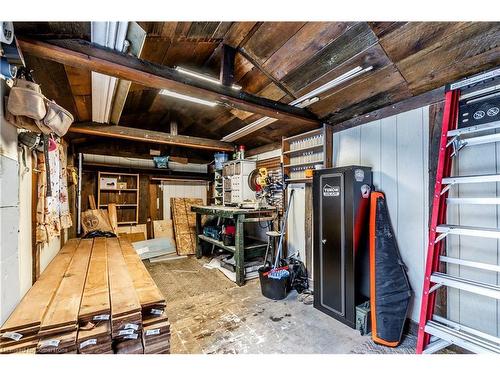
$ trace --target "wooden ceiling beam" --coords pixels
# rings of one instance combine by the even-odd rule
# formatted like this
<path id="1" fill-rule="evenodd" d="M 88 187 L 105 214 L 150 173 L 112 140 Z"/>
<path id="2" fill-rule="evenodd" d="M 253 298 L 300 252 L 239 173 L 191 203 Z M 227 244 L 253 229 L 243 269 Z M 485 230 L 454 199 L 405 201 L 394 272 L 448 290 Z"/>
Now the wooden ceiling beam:
<path id="1" fill-rule="evenodd" d="M 69 129 L 69 133 L 76 133 L 118 139 L 122 139 L 155 144 L 164 144 L 196 149 L 214 150 L 221 151 L 233 151 L 234 145 L 231 143 L 210 139 L 180 135 L 173 135 L 169 133 L 147 130 L 136 128 L 112 125 L 105 125 L 89 122 L 91 123 L 81 123 L 72 125 Z"/>
<path id="2" fill-rule="evenodd" d="M 220 74 L 220 80 L 224 86 L 231 86 L 234 82 L 234 73 L 235 59 L 237 50 L 229 45 L 224 44 L 222 47 L 221 65 Z"/>
<path id="3" fill-rule="evenodd" d="M 232 89 L 228 87 L 216 85 L 184 75 L 174 69 L 164 66 L 147 62 L 132 56 L 124 54 L 81 40 L 57 40 L 43 41 L 19 38 L 19 43 L 23 53 L 32 55 L 70 66 L 82 68 L 128 80 L 149 87 L 161 89 L 168 89 L 186 95 L 218 102 L 225 106 L 284 120 L 291 124 L 304 125 L 319 125 L 318 119 L 310 111 Z"/>

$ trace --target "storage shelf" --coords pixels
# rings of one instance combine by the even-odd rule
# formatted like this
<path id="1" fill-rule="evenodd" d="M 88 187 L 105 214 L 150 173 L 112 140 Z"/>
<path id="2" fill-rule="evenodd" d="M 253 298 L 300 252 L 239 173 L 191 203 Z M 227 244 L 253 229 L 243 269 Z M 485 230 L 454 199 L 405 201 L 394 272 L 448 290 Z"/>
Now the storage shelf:
<path id="1" fill-rule="evenodd" d="M 115 204 L 117 208 L 118 207 L 136 207 L 139 205 L 135 204 Z M 100 204 L 99 207 L 107 207 L 110 205 L 108 204 Z M 112 204 L 114 203 L 109 203 Z"/>
<path id="2" fill-rule="evenodd" d="M 123 224 L 121 225 L 134 224 L 138 224 L 138 222 L 136 221 L 124 221 L 122 222 L 117 222 L 118 225 Z"/>
<path id="3" fill-rule="evenodd" d="M 200 238 L 198 239 L 208 242 L 225 250 L 229 251 L 233 253 L 235 252 L 235 246 L 230 246 L 224 245 L 222 241 L 216 240 L 210 237 L 201 234 L 197 236 Z M 265 248 L 267 245 L 267 243 L 253 239 L 249 238 L 245 238 L 246 241 L 253 241 L 249 244 L 244 246 L 244 248 L 246 251 L 250 250 L 254 250 L 260 248 Z"/>
<path id="4" fill-rule="evenodd" d="M 101 191 L 109 191 L 113 192 L 118 191 L 126 191 L 135 192 L 139 190 L 136 188 L 119 189 L 107 188 L 100 188 Z"/>
<path id="5" fill-rule="evenodd" d="M 305 183 L 312 182 L 313 178 L 298 178 L 296 179 L 287 179 L 284 181 L 291 183 Z"/>
<path id="6" fill-rule="evenodd" d="M 319 145 L 312 146 L 294 150 L 290 150 L 282 153 L 286 155 L 291 154 L 299 154 L 304 152 L 318 149 L 322 149 L 324 145 L 323 144 L 319 144 Z"/>
<path id="7" fill-rule="evenodd" d="M 297 167 L 301 166 L 317 164 L 322 164 L 323 166 L 324 160 L 317 160 L 319 161 L 314 161 L 301 163 L 293 164 L 284 165 L 284 167 L 289 168 Z"/>

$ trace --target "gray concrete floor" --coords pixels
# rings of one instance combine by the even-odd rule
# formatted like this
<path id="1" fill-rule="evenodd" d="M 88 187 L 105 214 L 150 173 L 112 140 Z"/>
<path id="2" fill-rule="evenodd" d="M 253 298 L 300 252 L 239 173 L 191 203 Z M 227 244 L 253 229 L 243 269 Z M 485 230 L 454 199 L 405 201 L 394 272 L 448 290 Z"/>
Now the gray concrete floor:
<path id="1" fill-rule="evenodd" d="M 370 339 L 315 309 L 298 301 L 296 292 L 292 292 L 284 301 L 272 301 L 262 296 L 258 280 L 249 281 L 245 286 L 239 287 L 225 277 L 220 271 L 207 269 L 202 266 L 207 260 L 191 258 L 159 263 L 146 263 L 148 269 L 167 299 L 167 310 L 171 324 L 171 353 L 249 353 L 253 354 L 268 353 L 343 353 L 360 352 Z"/>

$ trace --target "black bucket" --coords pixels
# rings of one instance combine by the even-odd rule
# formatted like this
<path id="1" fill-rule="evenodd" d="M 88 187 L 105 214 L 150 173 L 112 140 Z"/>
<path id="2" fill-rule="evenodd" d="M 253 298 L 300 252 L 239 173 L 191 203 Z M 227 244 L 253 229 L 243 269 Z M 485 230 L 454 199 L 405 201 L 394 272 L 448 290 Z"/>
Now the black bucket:
<path id="1" fill-rule="evenodd" d="M 268 275 L 264 275 L 264 273 L 269 272 L 272 268 L 268 266 L 264 267 L 260 267 L 258 271 L 259 275 L 260 282 L 262 295 L 270 299 L 275 300 L 281 300 L 285 298 L 290 290 L 290 276 L 284 277 L 280 279 L 269 278 Z"/>

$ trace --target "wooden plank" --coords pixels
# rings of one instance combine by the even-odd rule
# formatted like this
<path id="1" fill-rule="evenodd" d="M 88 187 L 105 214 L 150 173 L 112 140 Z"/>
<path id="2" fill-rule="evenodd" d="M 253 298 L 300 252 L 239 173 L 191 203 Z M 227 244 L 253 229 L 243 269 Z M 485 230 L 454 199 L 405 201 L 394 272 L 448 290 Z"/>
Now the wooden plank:
<path id="1" fill-rule="evenodd" d="M 9 332 L 15 332 L 18 330 L 29 327 L 36 327 L 37 331 L 46 309 L 50 303 L 55 293 L 79 243 L 79 239 L 70 239 L 50 263 L 34 285 L 32 286 L 12 313 L 0 329 L 0 333 Z"/>
<path id="2" fill-rule="evenodd" d="M 365 114 L 339 123 L 335 121 L 327 121 L 330 123 L 335 124 L 332 131 L 336 132 L 358 126 L 362 125 L 369 122 L 382 119 L 404 112 L 442 101 L 444 98 L 444 87 L 440 87 L 426 93 L 411 97 L 388 106 Z"/>
<path id="3" fill-rule="evenodd" d="M 143 311 L 144 310 L 154 308 L 164 309 L 166 304 L 165 299 L 158 288 L 128 239 L 121 237 L 119 239 L 121 250 L 136 292 Z"/>
<path id="4" fill-rule="evenodd" d="M 86 277 L 89 262 L 93 244 L 93 239 L 82 239 L 79 243 L 74 255 L 50 304 L 41 322 L 40 331 L 47 330 L 53 328 L 67 326 L 76 324 L 78 320 L 78 314 Z"/>
<path id="5" fill-rule="evenodd" d="M 322 117 L 335 112 L 344 110 L 345 108 L 364 101 L 369 100 L 373 101 L 373 98 L 376 94 L 383 93 L 397 86 L 399 90 L 406 95 L 400 99 L 411 96 L 408 90 L 404 90 L 406 84 L 398 69 L 393 65 L 384 68 L 378 71 L 374 74 L 366 77 L 359 77 L 353 80 L 350 84 L 339 89 L 331 91 L 328 96 L 310 106 L 310 109 Z"/>
<path id="6" fill-rule="evenodd" d="M 83 134 L 119 139 L 123 139 L 149 143 L 173 145 L 183 147 L 223 151 L 232 151 L 234 146 L 230 143 L 210 139 L 195 137 L 180 135 L 172 135 L 168 133 L 129 127 L 118 126 L 98 125 L 93 123 L 75 124 L 69 128 L 69 132 Z"/>
<path id="7" fill-rule="evenodd" d="M 193 238 L 189 224 L 186 208 L 185 198 L 171 198 L 172 219 L 174 226 L 174 232 L 176 244 L 177 254 L 180 255 L 187 255 L 195 253 L 195 248 L 193 240 L 197 239 Z"/>
<path id="8" fill-rule="evenodd" d="M 116 204 L 114 203 L 109 203 L 107 208 L 108 212 L 108 215 L 111 226 L 112 229 L 115 234 L 117 233 L 118 224 L 117 223 L 117 217 Z"/>
<path id="9" fill-rule="evenodd" d="M 419 94 L 464 77 L 498 66 L 500 59 L 500 23 L 475 22 L 470 24 L 467 28 L 441 39 L 438 43 L 420 51 L 397 63 L 398 68 L 408 83 L 413 94 Z"/>
<path id="10" fill-rule="evenodd" d="M 317 120 L 306 110 L 262 98 L 243 92 L 236 92 L 229 87 L 213 85 L 207 82 L 187 76 L 171 68 L 147 62 L 129 55 L 122 54 L 112 50 L 94 45 L 83 40 L 51 40 L 50 43 L 25 39 L 18 39 L 23 52 L 74 67 L 80 67 L 134 82 L 153 88 L 162 89 L 168 89 L 182 94 L 220 102 L 231 107 L 278 118 L 286 119 L 290 122 L 297 124 L 317 124 Z"/>
<path id="11" fill-rule="evenodd" d="M 111 303 L 112 321 L 122 316 L 136 312 L 140 312 L 141 309 L 138 297 L 134 287 L 133 282 L 129 274 L 128 269 L 121 251 L 119 240 L 116 238 L 107 238 L 106 241 L 108 265 L 110 297 Z"/>
<path id="12" fill-rule="evenodd" d="M 367 24 L 363 22 L 359 22 L 352 26 L 340 36 L 334 40 L 317 53 L 313 57 L 284 77 L 283 83 L 293 91 L 299 90 L 322 76 L 337 66 L 343 63 L 364 50 L 373 45 L 377 42 L 377 38 Z"/>
<path id="13" fill-rule="evenodd" d="M 95 238 L 94 243 L 82 296 L 78 318 L 80 324 L 83 325 L 88 322 L 93 321 L 96 315 L 111 315 L 111 310 L 109 292 L 107 259 L 106 238 Z"/>
<path id="14" fill-rule="evenodd" d="M 349 28 L 352 24 L 345 22 L 308 22 L 281 47 L 263 64 L 263 68 L 272 74 L 277 79 L 281 79 L 300 65 L 304 63 L 333 40 L 339 36 Z"/>
<path id="15" fill-rule="evenodd" d="M 256 60 L 261 64 L 265 62 L 271 55 L 304 26 L 305 22 L 264 22 L 247 41 L 242 48 Z"/>

